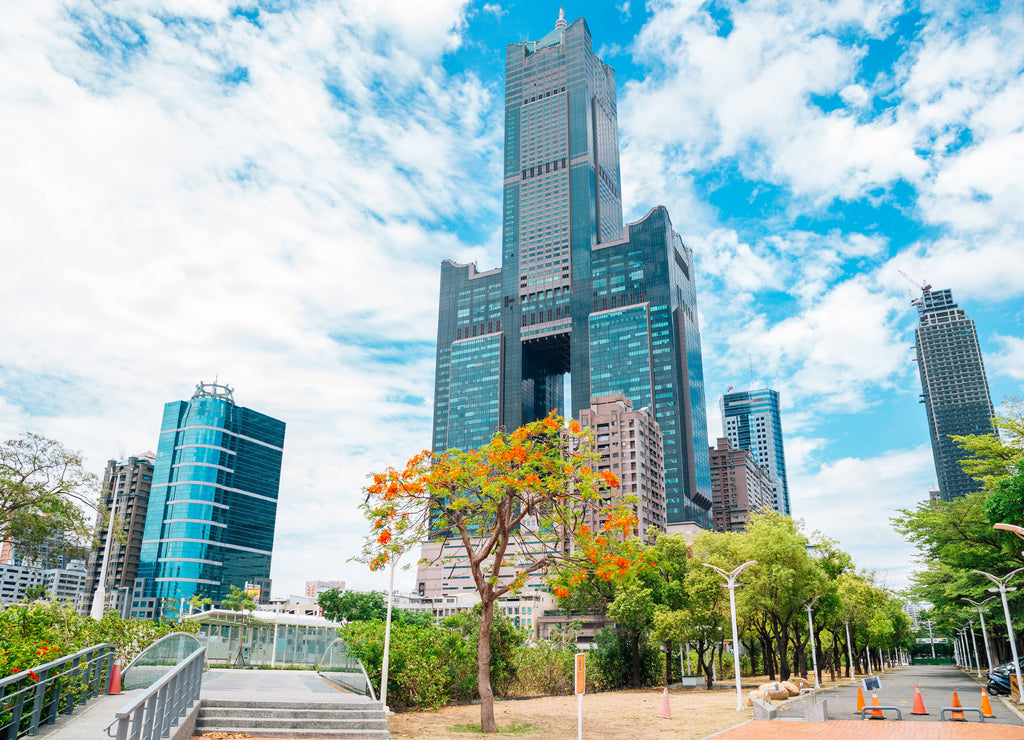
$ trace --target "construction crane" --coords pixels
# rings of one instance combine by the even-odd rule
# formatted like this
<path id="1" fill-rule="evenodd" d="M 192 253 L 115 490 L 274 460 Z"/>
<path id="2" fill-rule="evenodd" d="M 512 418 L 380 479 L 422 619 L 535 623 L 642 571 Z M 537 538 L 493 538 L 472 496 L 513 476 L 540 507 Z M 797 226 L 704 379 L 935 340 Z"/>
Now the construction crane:
<path id="1" fill-rule="evenodd" d="M 919 284 L 901 269 L 897 268 L 899 273 L 910 283 L 915 287 L 921 290 L 922 294 L 931 291 L 932 285 L 924 281 Z M 919 297 L 911 300 L 911 305 L 920 308 L 923 304 L 923 297 Z"/>

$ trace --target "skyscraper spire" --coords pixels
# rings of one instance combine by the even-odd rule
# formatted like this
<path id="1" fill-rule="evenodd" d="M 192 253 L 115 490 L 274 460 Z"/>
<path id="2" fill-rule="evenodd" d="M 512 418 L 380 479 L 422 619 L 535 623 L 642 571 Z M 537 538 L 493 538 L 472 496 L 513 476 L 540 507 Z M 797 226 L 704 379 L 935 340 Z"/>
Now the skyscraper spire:
<path id="1" fill-rule="evenodd" d="M 560 7 L 558 20 L 556 22 L 556 29 L 563 30 L 567 28 L 567 24 L 565 19 L 564 10 L 562 7 Z"/>

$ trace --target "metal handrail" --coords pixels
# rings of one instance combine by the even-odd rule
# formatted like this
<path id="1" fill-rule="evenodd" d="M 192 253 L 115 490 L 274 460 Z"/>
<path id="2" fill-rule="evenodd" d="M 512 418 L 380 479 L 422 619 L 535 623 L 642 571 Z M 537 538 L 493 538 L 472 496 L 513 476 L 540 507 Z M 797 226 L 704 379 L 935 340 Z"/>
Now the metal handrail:
<path id="1" fill-rule="evenodd" d="M 203 645 L 200 641 L 194 634 L 185 632 L 177 631 L 165 635 L 144 648 L 129 664 L 122 669 L 122 676 L 142 658 L 154 648 L 171 638 L 178 637 L 184 635 L 193 638 L 198 646 Z"/>
<path id="2" fill-rule="evenodd" d="M 0 679 L 0 703 L 11 711 L 10 720 L 0 728 L 7 740 L 13 740 L 26 734 L 35 735 L 40 725 L 55 722 L 59 713 L 71 714 L 76 706 L 96 696 L 108 687 L 116 646 L 110 643 L 102 643 L 4 678 Z M 31 712 L 27 726 L 21 728 L 26 702 L 30 702 Z M 21 682 L 25 685 L 8 690 Z"/>
<path id="3" fill-rule="evenodd" d="M 330 643 L 316 665 L 315 668 L 318 673 L 322 673 L 323 664 L 327 656 L 336 644 L 340 643 L 348 647 L 342 638 L 337 638 Z M 366 682 L 366 685 L 370 694 L 371 700 L 377 701 L 373 685 L 369 679 L 362 661 L 354 656 L 352 656 L 358 664 Z"/>
<path id="4" fill-rule="evenodd" d="M 122 740 L 156 740 L 167 734 L 171 728 L 188 710 L 200 695 L 202 672 L 206 648 L 200 647 L 176 665 L 173 670 L 164 675 L 143 693 L 116 713 L 115 718 L 106 729 L 107 735 Z M 116 735 L 112 735 L 110 731 L 116 725 Z"/>

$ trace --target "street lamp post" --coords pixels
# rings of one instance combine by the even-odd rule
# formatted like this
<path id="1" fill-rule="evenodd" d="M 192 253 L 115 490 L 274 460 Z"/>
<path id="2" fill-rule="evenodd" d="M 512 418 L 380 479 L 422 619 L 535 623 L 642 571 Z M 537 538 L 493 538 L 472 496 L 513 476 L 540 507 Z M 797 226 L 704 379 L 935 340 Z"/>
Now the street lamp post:
<path id="1" fill-rule="evenodd" d="M 992 596 L 980 602 L 965 598 L 962 599 L 971 604 L 977 608 L 980 620 L 983 642 L 985 646 L 988 665 L 988 670 L 992 670 L 993 666 L 989 643 L 986 631 L 984 616 L 982 607 L 996 597 Z"/>
<path id="2" fill-rule="evenodd" d="M 735 680 L 737 696 L 737 711 L 743 711 L 742 691 L 741 687 L 740 664 L 738 632 L 735 598 L 735 590 L 738 576 L 748 567 L 756 565 L 757 561 L 751 560 L 739 566 L 727 574 L 723 569 L 708 563 L 703 564 L 712 569 L 728 581 L 721 586 L 729 588 L 732 625 Z"/>
<path id="3" fill-rule="evenodd" d="M 113 529 L 117 505 L 117 480 L 112 485 L 110 514 L 109 515 L 105 545 L 99 573 L 97 589 L 94 593 L 89 617 L 97 621 L 101 620 L 104 613 L 106 597 L 106 582 L 111 552 L 111 543 L 114 534 Z"/>
<path id="4" fill-rule="evenodd" d="M 929 643 L 930 641 L 932 659 L 935 660 L 936 658 L 933 633 L 932 629 L 935 623 L 933 620 L 925 620 L 921 622 L 921 623 L 928 627 L 929 635 Z"/>
<path id="5" fill-rule="evenodd" d="M 387 705 L 387 689 L 389 662 L 389 650 L 393 599 L 395 566 L 400 554 L 390 553 L 389 561 L 390 571 L 384 644 L 383 648 L 382 667 L 381 687 L 380 691 L 381 701 L 385 714 L 389 711 Z"/>
<path id="6" fill-rule="evenodd" d="M 968 624 L 972 642 L 977 670 L 977 674 L 979 678 L 981 677 L 980 662 L 980 657 L 978 653 L 975 634 L 973 627 L 973 621 L 969 621 Z"/>
<path id="7" fill-rule="evenodd" d="M 815 683 L 814 689 L 820 689 L 820 684 L 818 674 L 818 670 L 816 654 L 816 650 L 812 612 L 813 603 L 821 596 L 815 596 L 806 606 L 808 617 L 808 622 L 811 645 Z"/>
<path id="8" fill-rule="evenodd" d="M 1016 586 L 1008 589 L 1005 584 L 1015 575 L 1024 570 L 1024 566 L 1012 571 L 1001 579 L 986 572 L 978 570 L 972 571 L 987 578 L 996 584 L 996 588 L 989 588 L 989 592 L 998 592 L 1001 597 L 1015 671 L 1019 692 L 1019 703 L 1024 703 L 1024 681 L 1022 681 L 1021 672 L 1012 624 L 1006 596 L 1007 592 L 1016 590 Z M 1004 528 L 1012 525 L 1005 525 Z"/>
<path id="9" fill-rule="evenodd" d="M 846 630 L 850 676 L 853 680 L 855 677 L 855 668 L 853 660 L 852 645 L 849 626 L 849 622 L 848 620 L 844 622 Z"/>

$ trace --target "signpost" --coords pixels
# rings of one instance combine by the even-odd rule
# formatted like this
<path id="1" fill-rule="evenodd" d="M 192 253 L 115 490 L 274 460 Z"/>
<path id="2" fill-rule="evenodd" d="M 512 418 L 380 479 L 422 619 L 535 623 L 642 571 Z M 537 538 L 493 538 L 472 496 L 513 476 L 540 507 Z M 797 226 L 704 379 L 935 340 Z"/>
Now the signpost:
<path id="1" fill-rule="evenodd" d="M 575 672 L 574 679 L 575 691 L 578 701 L 578 740 L 582 740 L 582 699 L 585 692 L 585 653 L 577 653 L 575 656 Z"/>

